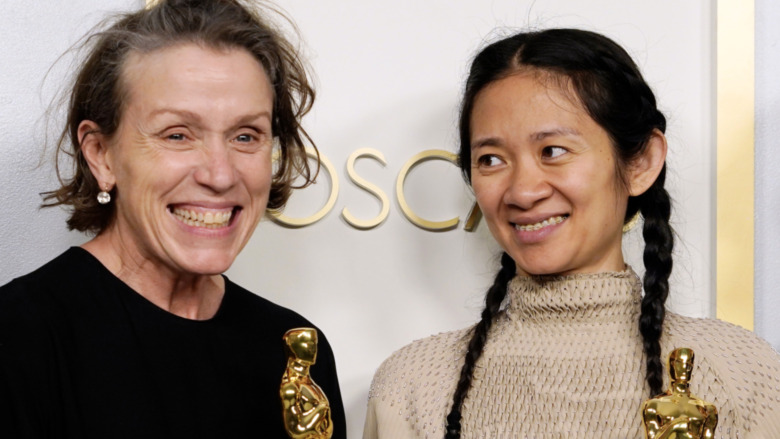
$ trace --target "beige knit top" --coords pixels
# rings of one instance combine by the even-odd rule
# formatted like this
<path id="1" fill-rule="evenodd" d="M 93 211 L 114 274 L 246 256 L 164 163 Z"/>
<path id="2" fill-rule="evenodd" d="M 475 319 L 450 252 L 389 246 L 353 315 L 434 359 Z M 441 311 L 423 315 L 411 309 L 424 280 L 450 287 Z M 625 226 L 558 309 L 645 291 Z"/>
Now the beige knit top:
<path id="1" fill-rule="evenodd" d="M 648 398 L 641 337 L 637 328 L 642 285 L 631 269 L 624 272 L 559 277 L 518 277 L 509 283 L 507 308 L 497 317 L 483 354 L 476 367 L 473 383 L 462 409 L 462 438 L 644 438 L 639 406 Z M 661 344 L 663 362 L 675 347 L 691 347 L 696 353 L 691 391 L 695 396 L 715 404 L 719 411 L 718 438 L 780 438 L 780 356 L 764 341 L 748 331 L 719 320 L 688 318 L 667 312 Z M 396 352 L 381 365 L 371 385 L 364 439 L 421 438 L 443 439 L 445 423 L 468 341 L 469 329 L 440 334 L 416 341 Z"/>

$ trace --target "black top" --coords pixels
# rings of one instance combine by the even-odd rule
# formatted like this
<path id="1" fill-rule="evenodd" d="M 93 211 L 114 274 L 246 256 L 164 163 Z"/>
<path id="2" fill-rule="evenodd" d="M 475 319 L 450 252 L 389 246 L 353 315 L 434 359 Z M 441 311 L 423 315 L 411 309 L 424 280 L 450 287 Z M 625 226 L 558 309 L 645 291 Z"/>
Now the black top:
<path id="1" fill-rule="evenodd" d="M 39 269 L 0 288 L 0 438 L 62 438 L 85 439 L 126 438 L 284 438 L 279 387 L 286 364 L 282 335 L 290 328 L 313 325 L 298 314 L 259 297 L 225 279 L 225 295 L 216 316 L 207 321 L 195 321 L 179 317 L 157 307 L 113 275 L 87 251 L 74 247 Z M 346 424 L 332 350 L 320 332 L 317 362 L 312 368 L 313 379 L 324 389 L 332 408 L 335 438 L 346 438 Z"/>

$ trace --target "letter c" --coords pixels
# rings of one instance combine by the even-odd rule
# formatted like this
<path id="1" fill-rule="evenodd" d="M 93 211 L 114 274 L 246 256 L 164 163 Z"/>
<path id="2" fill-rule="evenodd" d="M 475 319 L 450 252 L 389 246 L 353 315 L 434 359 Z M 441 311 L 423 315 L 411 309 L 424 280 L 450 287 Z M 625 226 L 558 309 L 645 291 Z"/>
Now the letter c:
<path id="1" fill-rule="evenodd" d="M 457 156 L 453 153 L 445 150 L 435 149 L 423 151 L 415 155 L 406 162 L 399 173 L 396 183 L 396 196 L 401 210 L 408 220 L 419 227 L 427 230 L 436 231 L 442 231 L 449 230 L 456 227 L 459 222 L 459 217 L 455 217 L 448 220 L 440 221 L 433 221 L 427 220 L 415 214 L 409 206 L 404 195 L 404 183 L 409 172 L 412 168 L 425 161 L 438 159 L 448 161 L 457 165 Z"/>

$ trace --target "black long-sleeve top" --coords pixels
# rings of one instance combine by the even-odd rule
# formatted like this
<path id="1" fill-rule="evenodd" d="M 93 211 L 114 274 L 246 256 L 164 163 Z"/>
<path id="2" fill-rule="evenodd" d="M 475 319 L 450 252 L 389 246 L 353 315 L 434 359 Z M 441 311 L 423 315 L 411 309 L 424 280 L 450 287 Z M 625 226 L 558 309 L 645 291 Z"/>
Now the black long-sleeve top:
<path id="1" fill-rule="evenodd" d="M 281 337 L 289 328 L 313 325 L 298 314 L 255 295 L 226 279 L 224 297 L 216 316 L 206 321 L 196 321 L 178 317 L 155 306 L 108 271 L 98 260 L 81 248 L 72 248 L 39 269 L 0 288 L 0 438 L 114 439 L 129 438 L 285 438 L 278 388 L 287 362 Z M 312 376 L 328 396 L 332 409 L 335 438 L 346 438 L 346 424 L 333 353 L 324 335 L 320 333 L 317 362 L 312 368 Z"/>

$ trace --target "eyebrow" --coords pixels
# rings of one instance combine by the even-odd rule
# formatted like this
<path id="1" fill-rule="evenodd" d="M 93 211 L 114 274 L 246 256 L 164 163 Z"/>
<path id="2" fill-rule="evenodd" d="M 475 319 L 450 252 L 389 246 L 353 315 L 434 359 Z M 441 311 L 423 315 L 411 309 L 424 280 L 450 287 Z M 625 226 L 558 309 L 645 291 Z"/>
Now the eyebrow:
<path id="1" fill-rule="evenodd" d="M 489 137 L 483 138 L 478 140 L 471 145 L 471 149 L 477 149 L 481 147 L 490 146 L 500 146 L 502 143 L 501 139 L 497 137 Z"/>
<path id="2" fill-rule="evenodd" d="M 549 137 L 562 136 L 581 136 L 581 133 L 577 130 L 573 128 L 565 127 L 561 127 L 548 130 L 541 131 L 533 133 L 529 136 L 532 141 L 540 141 L 545 139 Z"/>
<path id="3" fill-rule="evenodd" d="M 177 115 L 189 119 L 200 120 L 200 117 L 196 114 L 192 112 L 187 110 L 183 110 L 167 108 L 160 108 L 150 112 L 147 117 L 150 119 L 156 117 L 160 115 L 169 114 Z"/>
<path id="4" fill-rule="evenodd" d="M 528 138 L 533 142 L 539 142 L 549 137 L 564 136 L 581 136 L 581 133 L 577 129 L 566 127 L 560 127 L 531 133 Z M 487 146 L 500 146 L 504 143 L 500 137 L 485 137 L 478 140 L 471 144 L 471 149 L 475 149 Z"/>
<path id="5" fill-rule="evenodd" d="M 270 122 L 272 119 L 271 112 L 263 110 L 257 113 L 251 114 L 246 115 L 241 117 L 236 121 L 235 125 L 240 126 L 253 121 L 263 118 L 267 118 Z"/>

